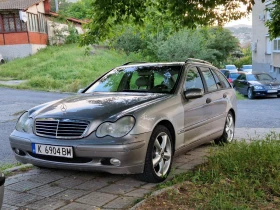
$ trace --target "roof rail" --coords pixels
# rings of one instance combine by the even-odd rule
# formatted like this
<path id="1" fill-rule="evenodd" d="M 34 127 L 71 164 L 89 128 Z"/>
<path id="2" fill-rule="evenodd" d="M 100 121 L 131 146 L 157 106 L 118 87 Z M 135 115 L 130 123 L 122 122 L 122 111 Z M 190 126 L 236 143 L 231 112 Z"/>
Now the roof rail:
<path id="1" fill-rule="evenodd" d="M 121 65 L 122 66 L 128 65 L 131 64 L 135 64 L 146 63 L 148 62 L 143 62 L 139 61 L 141 62 L 128 62 Z"/>
<path id="2" fill-rule="evenodd" d="M 190 62 L 196 62 L 208 64 L 213 65 L 211 63 L 203 60 L 192 58 L 188 58 L 185 62 L 185 63 Z"/>

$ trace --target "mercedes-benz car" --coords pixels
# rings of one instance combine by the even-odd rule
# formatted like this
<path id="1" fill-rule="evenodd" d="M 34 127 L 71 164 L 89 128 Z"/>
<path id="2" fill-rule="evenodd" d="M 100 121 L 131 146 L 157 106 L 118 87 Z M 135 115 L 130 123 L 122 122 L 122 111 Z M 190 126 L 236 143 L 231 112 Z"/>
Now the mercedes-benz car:
<path id="1" fill-rule="evenodd" d="M 34 107 L 22 114 L 17 123 L 15 129 L 10 136 L 10 144 L 17 160 L 23 163 L 30 163 L 36 166 L 53 168 L 102 171 L 119 174 L 137 174 L 139 179 L 149 182 L 160 182 L 164 180 L 170 171 L 174 156 L 182 153 L 206 142 L 213 140 L 217 142 L 232 142 L 234 135 L 234 126 L 236 118 L 236 93 L 222 73 L 208 62 L 189 58 L 186 62 L 158 63 L 128 63 L 113 69 L 96 80 L 77 95 L 65 99 L 54 101 Z"/>
<path id="2" fill-rule="evenodd" d="M 4 192 L 4 188 L 5 178 L 4 174 L 1 173 L 1 170 L 0 172 L 0 209 L 1 209 L 3 202 Z"/>
<path id="3" fill-rule="evenodd" d="M 269 74 L 265 73 L 258 72 L 255 72 L 251 73 L 240 73 L 240 74 L 234 82 L 233 85 L 236 90 L 242 94 L 248 96 L 249 99 L 253 99 L 259 97 L 266 97 L 270 96 L 279 97 L 280 95 L 280 82 L 270 76 Z"/>

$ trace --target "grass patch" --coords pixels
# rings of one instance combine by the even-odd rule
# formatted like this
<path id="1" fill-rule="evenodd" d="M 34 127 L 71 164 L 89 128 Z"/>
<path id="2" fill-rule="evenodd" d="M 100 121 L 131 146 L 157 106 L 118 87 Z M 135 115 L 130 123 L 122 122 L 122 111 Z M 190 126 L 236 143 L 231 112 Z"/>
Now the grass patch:
<path id="1" fill-rule="evenodd" d="M 16 88 L 41 90 L 50 91 L 54 91 L 75 92 L 79 89 L 85 87 L 98 77 L 109 70 L 126 62 L 130 61 L 143 60 L 138 55 L 132 55 L 128 56 L 122 53 L 112 50 L 96 50 L 94 55 L 85 56 L 85 48 L 78 47 L 75 43 L 70 45 L 54 46 L 49 46 L 46 48 L 41 50 L 35 55 L 20 59 L 17 59 L 0 66 L 0 76 L 1 80 L 9 80 L 12 78 L 18 80 L 29 80 L 25 83 L 17 86 Z"/>
<path id="2" fill-rule="evenodd" d="M 0 171 L 2 171 L 3 173 L 4 170 L 12 168 L 18 166 L 23 165 L 21 163 L 17 162 L 18 163 L 10 164 L 0 164 Z"/>
<path id="3" fill-rule="evenodd" d="M 219 147 L 212 150 L 208 158 L 208 162 L 187 173 L 178 175 L 172 180 L 160 185 L 160 188 L 174 185 L 179 183 L 179 186 L 160 195 L 151 199 L 138 209 L 151 209 L 155 206 L 159 206 L 163 209 L 243 209 L 280 209 L 280 134 L 271 133 L 263 140 L 249 142 L 235 142 L 231 144 Z"/>
<path id="4" fill-rule="evenodd" d="M 246 99 L 245 96 L 236 91 L 236 94 L 237 100 L 245 100 Z"/>

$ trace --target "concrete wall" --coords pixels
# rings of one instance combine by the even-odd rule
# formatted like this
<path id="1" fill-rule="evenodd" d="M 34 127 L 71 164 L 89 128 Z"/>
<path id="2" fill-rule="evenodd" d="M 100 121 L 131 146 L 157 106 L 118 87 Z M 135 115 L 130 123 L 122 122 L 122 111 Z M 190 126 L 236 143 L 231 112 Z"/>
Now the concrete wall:
<path id="1" fill-rule="evenodd" d="M 260 0 L 255 0 L 255 4 L 253 8 L 252 23 L 253 34 L 252 41 L 253 50 L 252 55 L 253 63 L 253 71 L 270 71 L 270 65 L 272 61 L 271 55 L 266 53 L 266 49 L 267 39 L 268 29 L 265 25 L 265 15 L 266 13 L 265 8 L 265 4 Z M 255 45 L 256 47 L 256 51 L 254 51 L 254 50 Z"/>
<path id="2" fill-rule="evenodd" d="M 46 47 L 46 45 L 28 44 L 19 44 L 17 45 L 1 45 L 0 48 L 0 52 L 5 60 L 12 60 L 12 59 L 25 57 L 36 53 L 38 50 Z"/>
<path id="3" fill-rule="evenodd" d="M 26 12 L 32 13 L 34 14 L 38 14 L 38 12 L 43 13 L 45 13 L 44 4 L 44 2 L 40 2 L 38 5 L 34 5 L 28 8 Z"/>

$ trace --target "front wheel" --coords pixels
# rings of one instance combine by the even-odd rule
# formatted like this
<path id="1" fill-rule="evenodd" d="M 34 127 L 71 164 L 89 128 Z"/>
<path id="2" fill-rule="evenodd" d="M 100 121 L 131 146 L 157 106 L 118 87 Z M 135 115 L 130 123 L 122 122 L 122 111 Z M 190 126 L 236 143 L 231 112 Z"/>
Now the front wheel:
<path id="1" fill-rule="evenodd" d="M 169 131 L 165 126 L 159 125 L 154 129 L 154 130 L 151 136 L 148 147 L 145 161 L 144 172 L 141 174 L 137 175 L 138 178 L 143 181 L 152 183 L 156 183 L 164 181 L 170 172 L 173 158 L 173 145 L 172 138 Z"/>
<path id="2" fill-rule="evenodd" d="M 253 90 L 254 89 L 250 88 L 248 90 L 248 94 L 247 94 L 249 99 L 254 99 Z"/>
<path id="3" fill-rule="evenodd" d="M 215 139 L 215 143 L 217 144 L 224 143 L 231 143 L 233 141 L 234 135 L 234 127 L 235 129 L 233 114 L 230 112 L 229 112 L 226 118 L 226 120 L 223 133 L 221 137 L 217 139 Z"/>

